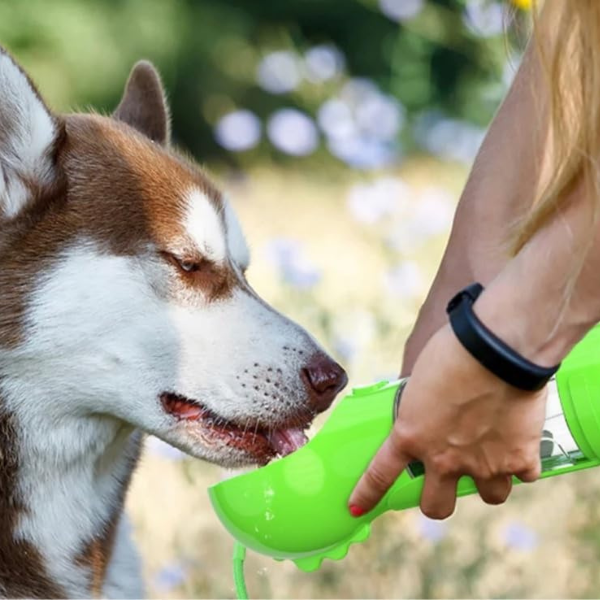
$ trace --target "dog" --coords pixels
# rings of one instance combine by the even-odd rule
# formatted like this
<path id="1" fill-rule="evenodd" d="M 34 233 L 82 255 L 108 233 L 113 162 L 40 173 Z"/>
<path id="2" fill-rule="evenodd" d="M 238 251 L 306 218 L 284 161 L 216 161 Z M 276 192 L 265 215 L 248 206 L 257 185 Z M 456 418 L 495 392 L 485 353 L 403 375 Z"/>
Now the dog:
<path id="1" fill-rule="evenodd" d="M 144 60 L 133 67 L 121 100 L 113 115 L 52 113 L 29 78 L 5 49 L 0 51 L 0 596 L 46 598 L 71 597 L 137 598 L 143 595 L 138 558 L 122 506 L 144 434 L 151 434 L 197 458 L 228 467 L 264 464 L 299 447 L 305 440 L 304 430 L 348 382 L 344 371 L 305 330 L 270 307 L 251 287 L 245 275 L 251 256 L 230 202 L 197 165 L 171 148 L 168 110 L 159 74 Z"/>

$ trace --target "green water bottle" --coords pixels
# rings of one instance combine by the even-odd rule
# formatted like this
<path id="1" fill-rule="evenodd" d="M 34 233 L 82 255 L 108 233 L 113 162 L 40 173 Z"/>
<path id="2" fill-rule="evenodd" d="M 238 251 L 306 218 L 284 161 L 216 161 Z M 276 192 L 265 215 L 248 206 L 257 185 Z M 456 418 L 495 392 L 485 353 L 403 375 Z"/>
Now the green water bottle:
<path id="1" fill-rule="evenodd" d="M 303 570 L 310 571 L 318 568 L 324 558 L 340 559 L 345 556 L 350 545 L 368 538 L 371 521 L 386 511 L 407 509 L 419 505 L 424 479 L 423 467 L 414 462 L 400 476 L 374 510 L 359 518 L 349 515 L 347 504 L 351 491 L 392 428 L 406 380 L 392 382 L 386 381 L 356 388 L 339 402 L 319 432 L 307 445 L 290 455 L 255 471 L 224 481 L 210 488 L 209 493 L 215 511 L 229 532 L 244 546 L 277 559 L 291 559 Z M 596 326 L 572 351 L 548 386 L 548 402 L 540 449 L 543 479 L 600 465 L 600 327 Z M 465 476 L 460 479 L 457 490 L 459 496 L 476 493 L 473 479 Z"/>

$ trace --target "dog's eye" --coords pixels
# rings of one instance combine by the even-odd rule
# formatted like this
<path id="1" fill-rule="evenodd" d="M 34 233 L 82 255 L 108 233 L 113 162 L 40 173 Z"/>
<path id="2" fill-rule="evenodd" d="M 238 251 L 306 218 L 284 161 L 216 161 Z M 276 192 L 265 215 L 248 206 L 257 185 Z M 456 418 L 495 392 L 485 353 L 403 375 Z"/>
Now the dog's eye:
<path id="1" fill-rule="evenodd" d="M 198 271 L 200 268 L 200 263 L 188 260 L 178 260 L 179 267 L 186 273 L 190 273 Z"/>
<path id="2" fill-rule="evenodd" d="M 179 269 L 185 273 L 194 273 L 200 271 L 202 267 L 202 262 L 184 258 L 181 258 L 173 254 L 167 252 L 163 252 L 163 256 L 170 262 L 176 266 Z"/>

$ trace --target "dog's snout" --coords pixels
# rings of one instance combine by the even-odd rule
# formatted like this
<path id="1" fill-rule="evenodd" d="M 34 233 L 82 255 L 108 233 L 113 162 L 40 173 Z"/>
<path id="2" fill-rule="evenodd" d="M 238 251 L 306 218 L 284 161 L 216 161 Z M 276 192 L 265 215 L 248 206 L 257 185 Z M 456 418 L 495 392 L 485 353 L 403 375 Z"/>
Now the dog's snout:
<path id="1" fill-rule="evenodd" d="M 318 412 L 322 412 L 328 408 L 338 393 L 346 386 L 348 379 L 346 372 L 339 364 L 323 354 L 315 354 L 309 361 L 307 365 L 302 369 L 302 377 L 309 392 L 310 400 L 312 407 Z"/>

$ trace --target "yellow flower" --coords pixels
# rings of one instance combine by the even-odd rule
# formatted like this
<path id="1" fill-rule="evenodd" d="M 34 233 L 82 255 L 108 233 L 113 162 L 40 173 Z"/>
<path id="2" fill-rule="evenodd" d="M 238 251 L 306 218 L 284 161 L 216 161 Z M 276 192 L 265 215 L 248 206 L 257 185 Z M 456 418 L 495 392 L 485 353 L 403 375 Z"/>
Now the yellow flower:
<path id="1" fill-rule="evenodd" d="M 532 0 L 511 0 L 512 3 L 517 7 L 524 10 L 528 10 L 531 8 Z"/>

